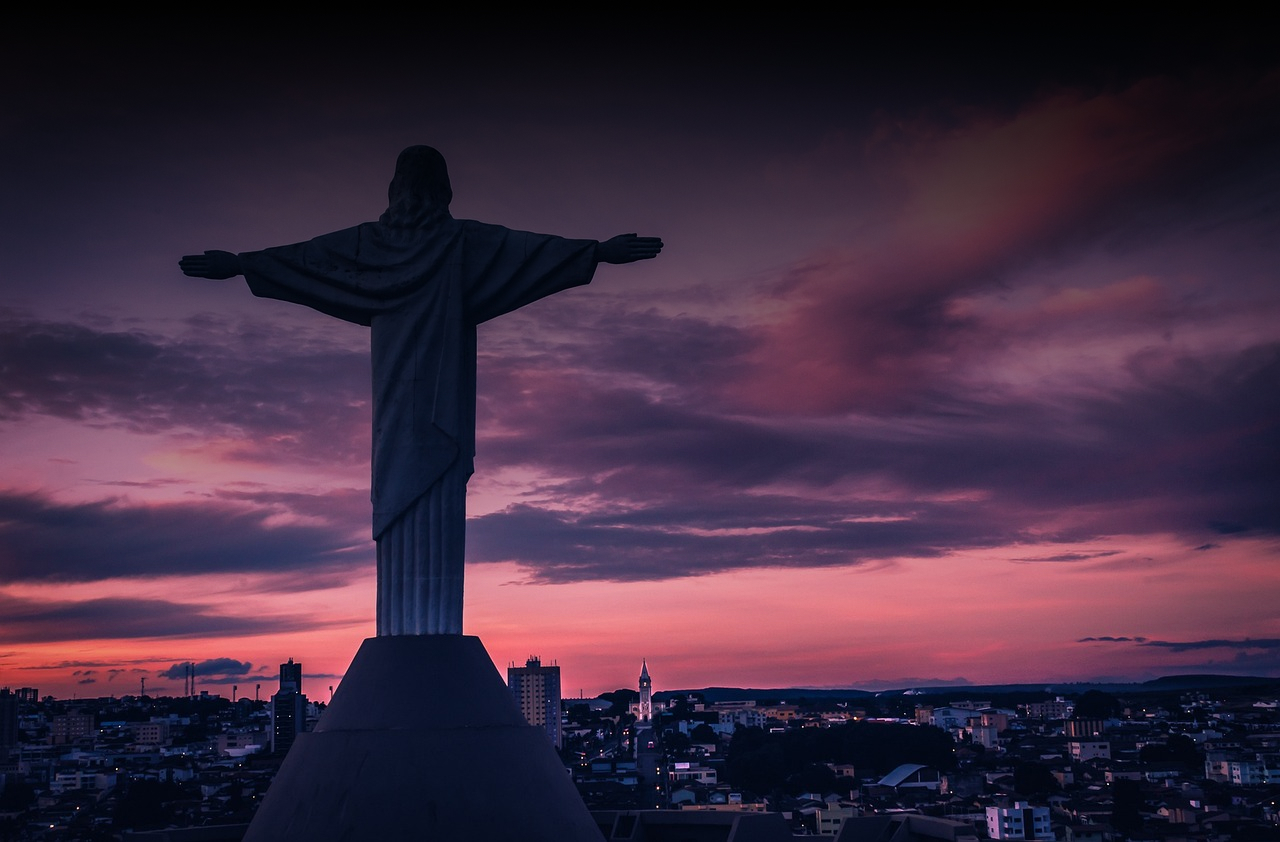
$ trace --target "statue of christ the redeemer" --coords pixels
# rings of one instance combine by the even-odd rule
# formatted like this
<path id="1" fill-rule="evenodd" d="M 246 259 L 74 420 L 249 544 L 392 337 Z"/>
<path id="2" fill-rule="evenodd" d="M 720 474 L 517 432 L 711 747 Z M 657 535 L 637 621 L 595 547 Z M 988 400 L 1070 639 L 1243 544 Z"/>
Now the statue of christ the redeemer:
<path id="1" fill-rule="evenodd" d="M 598 263 L 628 263 L 657 256 L 662 247 L 661 239 L 626 234 L 601 242 L 521 232 L 450 216 L 451 189 L 444 159 L 434 148 L 414 145 L 400 154 L 389 190 L 389 209 L 377 220 L 298 244 L 239 254 L 216 250 L 181 258 L 180 267 L 189 276 L 221 280 L 243 274 L 254 295 L 302 304 L 343 320 L 371 327 L 374 413 L 372 467 L 373 534 L 377 547 L 377 635 L 461 634 L 466 482 L 473 471 L 476 387 L 476 326 L 548 295 L 590 282 Z"/>

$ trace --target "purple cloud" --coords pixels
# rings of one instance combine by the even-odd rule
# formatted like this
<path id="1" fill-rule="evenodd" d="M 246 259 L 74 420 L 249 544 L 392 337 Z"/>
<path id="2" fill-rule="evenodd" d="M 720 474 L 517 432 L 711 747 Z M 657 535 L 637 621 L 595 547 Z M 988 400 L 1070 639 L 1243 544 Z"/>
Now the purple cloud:
<path id="1" fill-rule="evenodd" d="M 1174 652 L 1182 652 L 1213 649 L 1222 649 L 1246 651 L 1263 650 L 1275 650 L 1280 651 L 1280 638 L 1261 638 L 1255 639 L 1245 638 L 1240 640 L 1220 639 L 1210 639 L 1187 641 L 1144 640 L 1139 645 L 1167 649 Z"/>
<path id="2" fill-rule="evenodd" d="M 197 604 L 181 604 L 154 599 L 102 598 L 78 601 L 29 599 L 0 595 L 0 634 L 13 642 L 62 641 L 100 639 L 233 637 L 274 633 L 315 628 L 319 622 L 312 617 L 264 618 L 238 617 L 219 614 L 208 606 Z"/>
<path id="3" fill-rule="evenodd" d="M 362 558 L 369 554 L 368 544 L 351 534 L 358 528 L 344 522 L 332 527 L 307 525 L 269 525 L 270 512 L 206 501 L 143 506 L 113 501 L 68 505 L 55 503 L 32 494 L 0 493 L 0 582 L 31 581 L 89 581 L 101 578 L 241 571 L 281 571 L 305 569 L 331 574 L 349 568 L 351 557 Z"/>
<path id="4" fill-rule="evenodd" d="M 193 663 L 194 673 L 197 677 L 213 677 L 236 678 L 241 681 L 253 668 L 249 662 L 244 662 L 230 658 L 219 658 L 207 659 Z M 157 677 L 172 679 L 181 679 L 187 676 L 188 663 L 176 663 L 168 668 L 157 673 Z"/>
<path id="5" fill-rule="evenodd" d="M 36 320 L 13 313 L 0 313 L 0 368 L 6 375 L 0 386 L 0 419 L 16 420 L 36 413 L 98 426 L 113 426 L 140 433 L 171 433 L 193 429 L 226 435 L 241 442 L 230 454 L 257 461 L 287 460 L 358 465 L 368 459 L 369 395 L 367 354 L 318 345 L 296 332 L 272 332 L 253 323 L 223 323 L 213 336 L 190 330 L 186 339 L 170 339 L 140 332 Z"/>

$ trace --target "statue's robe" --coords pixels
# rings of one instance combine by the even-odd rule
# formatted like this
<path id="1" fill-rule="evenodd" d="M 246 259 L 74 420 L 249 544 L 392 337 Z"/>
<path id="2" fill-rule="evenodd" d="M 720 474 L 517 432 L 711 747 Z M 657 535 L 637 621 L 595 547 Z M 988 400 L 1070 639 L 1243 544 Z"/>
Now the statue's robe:
<path id="1" fill-rule="evenodd" d="M 421 227 L 398 227 L 382 222 L 367 223 L 302 243 L 240 254 L 242 270 L 254 295 L 302 304 L 343 320 L 371 327 L 374 415 L 372 466 L 373 534 L 378 543 L 378 634 L 461 633 L 463 543 L 465 482 L 472 472 L 475 447 L 476 325 L 553 293 L 590 282 L 596 267 L 596 240 L 569 240 L 439 215 Z"/>

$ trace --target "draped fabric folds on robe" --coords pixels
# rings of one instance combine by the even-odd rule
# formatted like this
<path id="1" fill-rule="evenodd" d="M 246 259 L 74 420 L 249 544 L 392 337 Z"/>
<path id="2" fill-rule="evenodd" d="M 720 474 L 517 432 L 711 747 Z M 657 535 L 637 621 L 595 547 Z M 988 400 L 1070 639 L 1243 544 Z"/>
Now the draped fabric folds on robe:
<path id="1" fill-rule="evenodd" d="M 454 526 L 465 522 L 465 478 L 460 471 L 446 471 L 443 476 L 377 539 L 377 636 L 412 634 L 460 634 L 462 629 L 464 556 L 464 532 Z"/>
<path id="2" fill-rule="evenodd" d="M 457 618 L 444 624 L 461 633 L 461 589 L 465 483 L 474 468 L 476 325 L 559 291 L 590 282 L 596 266 L 595 240 L 570 240 L 440 215 L 421 227 L 398 227 L 382 222 L 367 223 L 302 243 L 240 254 L 241 266 L 254 295 L 302 304 L 341 319 L 371 327 L 374 413 L 372 469 L 373 535 L 379 542 L 379 634 L 427 633 L 438 624 L 425 618 L 440 595 L 418 592 L 457 579 Z M 422 607 L 384 629 L 383 610 L 391 604 Z M 384 542 L 386 532 L 405 516 L 414 517 L 412 541 L 401 535 Z M 426 569 L 456 569 L 456 576 L 425 573 Z M 444 558 L 402 558 L 407 551 L 417 555 L 443 554 Z M 421 528 L 450 534 L 421 535 Z M 430 502 L 434 494 L 453 499 Z M 428 511 L 412 513 L 420 503 Z"/>

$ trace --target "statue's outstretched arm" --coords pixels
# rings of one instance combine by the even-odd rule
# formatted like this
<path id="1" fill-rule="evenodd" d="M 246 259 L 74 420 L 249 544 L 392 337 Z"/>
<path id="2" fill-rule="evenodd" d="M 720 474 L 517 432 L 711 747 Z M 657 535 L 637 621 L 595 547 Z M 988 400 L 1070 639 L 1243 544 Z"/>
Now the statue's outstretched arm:
<path id="1" fill-rule="evenodd" d="M 598 244 L 596 252 L 597 260 L 602 263 L 623 264 L 656 257 L 664 245 L 659 237 L 639 237 L 635 233 L 619 235 Z"/>
<path id="2" fill-rule="evenodd" d="M 213 279 L 226 279 L 242 274 L 242 269 L 238 255 L 229 252 L 218 250 L 209 250 L 200 255 L 185 255 L 179 262 L 180 268 L 186 276 Z"/>

